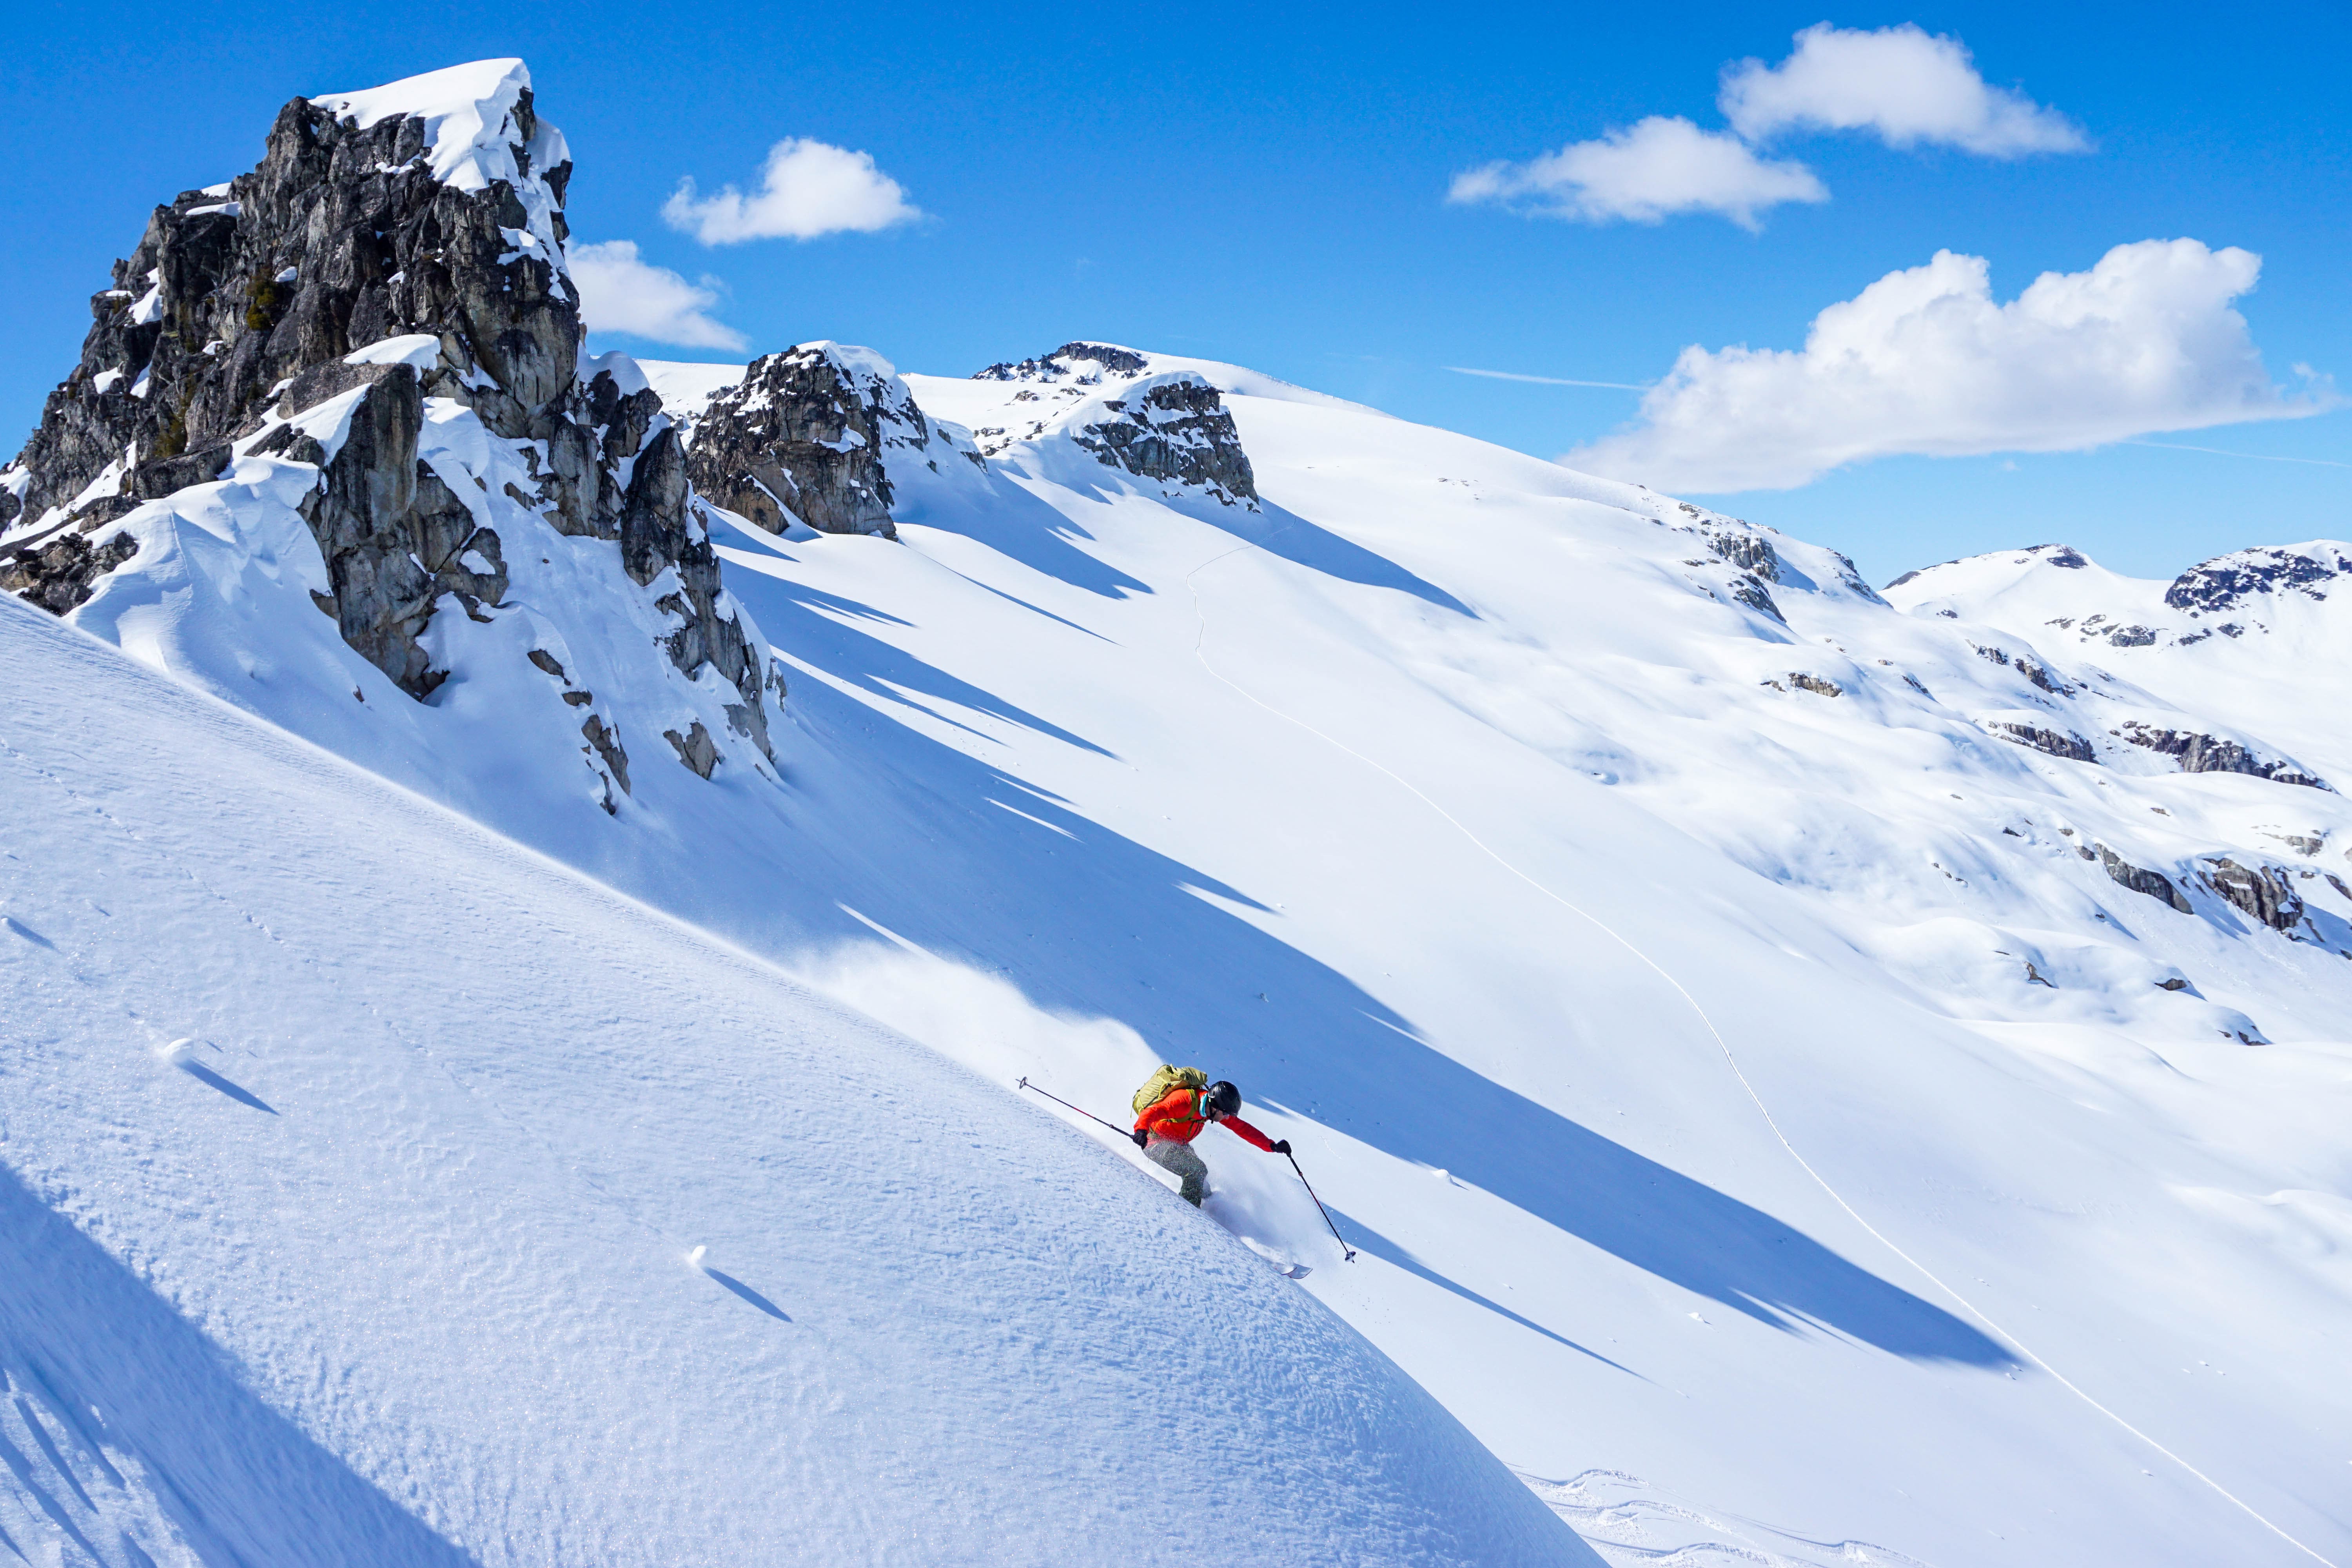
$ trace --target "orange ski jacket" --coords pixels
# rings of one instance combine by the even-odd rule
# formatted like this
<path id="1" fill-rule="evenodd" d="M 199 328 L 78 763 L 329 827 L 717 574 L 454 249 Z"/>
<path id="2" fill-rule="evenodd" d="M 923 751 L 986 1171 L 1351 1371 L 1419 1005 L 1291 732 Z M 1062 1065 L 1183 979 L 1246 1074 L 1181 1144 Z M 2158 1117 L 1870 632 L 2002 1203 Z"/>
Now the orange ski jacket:
<path id="1" fill-rule="evenodd" d="M 1191 1143 L 1211 1121 L 1205 1111 L 1206 1092 L 1179 1086 L 1146 1110 L 1135 1121 L 1136 1130 L 1158 1135 L 1177 1142 Z M 1225 1117 L 1222 1124 L 1260 1150 L 1272 1153 L 1274 1145 L 1265 1134 L 1237 1116 Z"/>

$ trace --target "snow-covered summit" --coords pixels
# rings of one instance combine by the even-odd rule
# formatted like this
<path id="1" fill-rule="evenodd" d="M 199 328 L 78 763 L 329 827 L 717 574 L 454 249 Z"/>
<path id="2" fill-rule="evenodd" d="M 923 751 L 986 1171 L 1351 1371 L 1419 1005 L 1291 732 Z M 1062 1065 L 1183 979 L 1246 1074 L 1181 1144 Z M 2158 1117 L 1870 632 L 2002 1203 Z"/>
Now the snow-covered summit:
<path id="1" fill-rule="evenodd" d="M 1019 361 L 995 363 L 973 374 L 970 380 L 1052 384 L 1068 382 L 1087 385 L 1173 373 L 1190 373 L 1224 393 L 1371 413 L 1378 411 L 1236 364 L 1086 341 L 1073 341 L 1048 353 Z"/>
<path id="2" fill-rule="evenodd" d="M 435 178 L 467 193 L 482 192 L 500 179 L 520 190 L 572 161 L 562 133 L 531 112 L 530 76 L 520 58 L 499 58 L 447 68 L 361 91 L 316 95 L 309 101 L 364 132 L 387 120 L 415 119 L 420 122 L 425 160 Z"/>

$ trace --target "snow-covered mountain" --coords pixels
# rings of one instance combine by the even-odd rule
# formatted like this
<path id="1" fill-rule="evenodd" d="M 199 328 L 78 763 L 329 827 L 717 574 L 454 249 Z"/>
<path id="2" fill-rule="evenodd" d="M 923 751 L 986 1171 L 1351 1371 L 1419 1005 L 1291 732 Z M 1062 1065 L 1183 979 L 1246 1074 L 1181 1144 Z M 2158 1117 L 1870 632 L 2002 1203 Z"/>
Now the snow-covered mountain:
<path id="1" fill-rule="evenodd" d="M 1612 1562 L 2352 1562 L 2346 1477 L 2352 1191 L 2340 1131 L 2352 1092 L 2352 810 L 2330 693 L 2348 654 L 2323 579 L 2210 563 L 2181 603 L 2051 551 L 1950 564 L 1876 593 L 1832 550 L 1227 366 L 1086 341 L 961 378 L 900 374 L 872 351 L 816 342 L 732 368 L 593 359 L 570 382 L 539 379 L 402 293 L 238 384 L 219 373 L 280 342 L 249 280 L 278 261 L 268 164 L 226 192 L 174 204 L 116 280 L 125 295 L 6 482 L 21 508 L 0 542 L 6 584 L 125 652 L 666 913 L 751 953 L 994 1081 L 956 1102 L 960 1167 L 908 1166 L 898 1201 L 1004 1204 L 1042 1136 L 1021 1076 L 1113 1119 L 1155 1061 L 1195 1061 L 1241 1083 L 1254 1121 L 1289 1140 L 1360 1258 L 1347 1263 L 1288 1167 L 1212 1132 L 1210 1226 L 1171 1201 L 1125 1233 L 1134 1256 L 1318 1299 L 1415 1380 Z M 518 70 L 507 63 L 288 109 L 272 138 L 390 139 L 326 186 L 380 181 L 419 211 L 515 201 L 524 216 L 475 255 L 567 321 L 558 177 Z M 331 1300 L 304 1275 L 248 1319 L 219 1285 L 172 1299 L 202 1332 L 275 1370 L 239 1387 L 483 1561 L 583 1502 L 548 1468 L 510 1482 L 512 1528 L 440 1497 L 453 1470 L 362 1445 L 377 1385 L 301 1314 Z M 96 1131 L 123 1087 L 93 1079 L 9 1125 L 6 1159 L 46 1208 L 152 1288 L 223 1252 L 220 1212 L 125 1205 L 119 1229 L 71 1194 L 130 1186 Z M 663 1147 L 718 1073 L 764 1106 L 734 1001 L 699 1012 L 686 985 L 660 1054 L 627 1069 L 661 1109 L 607 1127 L 595 1090 L 514 1076 L 504 1113 L 567 1129 L 544 1148 Z M 1475 1483 L 1333 1478 L 1338 1461 L 1247 1500 L 1308 1531 L 1348 1486 L 1400 1487 L 1378 1528 L 1444 1515 L 1423 1538 L 1334 1536 L 1334 1560 L 1556 1553 Z M 10 615 L 68 710 L 131 747 L 169 689 Z M 793 1249 L 828 1225 L 782 1202 L 750 1131 L 708 1140 L 709 1222 Z M 1045 1179 L 1140 1203 L 1158 1176 L 1121 1138 L 1071 1119 L 1091 1140 Z M 310 1071 L 288 1035 L 243 1022 L 225 1081 Z M 56 823 L 41 896 L 72 899 L 72 811 L 28 786 L 13 820 Z M 174 469 L 155 389 L 191 386 L 188 444 L 220 436 L 225 468 Z M 498 542 L 434 553 L 428 524 L 427 472 Z M 171 236 L 221 220 L 225 266 L 198 295 Z M 285 1208 L 232 1222 L 242 1246 L 304 1246 L 316 1230 Z M 468 943 L 460 995 L 548 965 Z M 1053 1319 L 1055 1279 L 982 1299 L 1017 1324 Z M 1105 1352 L 1141 1408 L 1166 1407 L 1164 1366 Z M 54 719 L 11 723 L 10 748 L 56 773 Z M 1024 1427 L 998 1454 L 1007 1476 L 1059 1471 Z M 857 1068 L 894 1105 L 930 1091 L 897 1065 Z M 221 717 L 208 759 L 283 744 Z M 609 1052 L 603 988 L 560 1016 Z M 1398 1403 L 1393 1453 L 1446 1437 Z M 847 1506 L 881 1519 L 900 1493 L 840 1482 Z M 356 428 L 390 458 L 339 481 Z M 370 1377 L 443 1350 L 382 1342 Z M 986 1555 L 945 1524 L 915 1556 Z M 642 1473 L 701 1452 L 665 1427 Z M 422 1210 L 384 1204 L 386 1235 L 430 1233 Z M 675 1370 L 653 1362 L 626 1396 L 660 1399 Z M 1171 1531 L 1107 1555 L 1194 1552 Z M 448 1446 L 446 1409 L 397 1427 Z M 22 965 L 13 999 L 63 1005 Z M 228 416 L 214 383 L 268 389 Z M 502 1439 L 563 1447 L 563 1422 Z M 415 386 L 415 430 L 382 412 Z M 584 721 L 628 752 L 625 781 Z"/>

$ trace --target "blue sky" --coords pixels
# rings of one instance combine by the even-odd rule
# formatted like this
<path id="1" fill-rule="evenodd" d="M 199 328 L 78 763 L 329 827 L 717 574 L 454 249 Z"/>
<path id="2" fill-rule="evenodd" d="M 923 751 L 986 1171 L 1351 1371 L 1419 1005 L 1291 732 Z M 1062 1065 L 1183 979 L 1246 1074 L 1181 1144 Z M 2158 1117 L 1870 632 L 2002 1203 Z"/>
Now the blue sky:
<path id="1" fill-rule="evenodd" d="M 2165 432 L 2149 421 L 2210 416 L 2217 377 L 2246 382 L 2242 340 L 2137 407 L 2030 333 L 1988 354 L 2024 393 L 1944 396 L 1984 366 L 1943 363 L 1890 326 L 1881 382 L 1816 409 L 1800 367 L 1754 367 L 1735 440 L 1697 388 L 1680 435 L 1657 433 L 1639 391 L 1488 379 L 1447 366 L 1650 387 L 1687 347 L 1800 351 L 1818 313 L 1946 249 L 1989 263 L 1991 320 L 2041 273 L 2086 274 L 2117 246 L 2184 238 L 2260 256 L 2259 286 L 2209 300 L 2190 336 L 2237 310 L 2276 395 L 2236 385 L 2240 411 L 2273 412 L 2352 392 L 2352 96 L 2341 89 L 2352 16 L 2342 4 L 2243 7 L 1949 5 L 1928 9 L 1332 6 L 591 8 L 520 4 L 428 8 L 345 4 L 276 22 L 266 9 L 22 6 L 4 88 L 9 135 L 0 422 L 28 429 L 86 329 L 85 302 L 158 199 L 250 168 L 275 108 L 293 95 L 356 88 L 473 58 L 520 54 L 580 163 L 568 209 L 580 242 L 633 241 L 643 262 L 709 283 L 709 315 L 759 352 L 820 336 L 871 344 L 906 369 L 955 374 L 1085 336 L 1231 361 L 1549 458 L 1597 443 L 1622 472 L 1850 552 L 1874 579 L 1956 554 L 2064 538 L 2121 570 L 2165 575 L 2223 549 L 2352 533 L 2352 411 Z M 1755 58 L 1801 100 L 1792 36 L 1822 21 L 1859 33 L 1909 25 L 1963 43 L 1995 99 L 2044 111 L 2082 146 L 2000 151 L 1821 124 L 1801 107 L 1740 144 L 1717 98 L 1725 67 Z M 1528 212 L 1565 198 L 1528 184 L 1529 162 L 1656 117 L 1684 118 L 1705 147 L 1778 168 L 1799 163 L 1825 196 L 1735 216 L 1698 209 L 1644 222 Z M 706 245 L 663 216 L 679 180 L 755 190 L 771 145 L 794 136 L 866 155 L 924 216 L 877 231 Z M 1703 489 L 1804 478 L 1792 451 L 1838 452 L 1856 426 L 1868 457 L 1790 488 Z M 1448 202 L 1458 176 L 1503 162 L 1521 184 L 1504 201 Z M 600 343 L 665 358 L 740 357 L 610 335 Z M 2016 450 L 2087 433 L 2102 440 L 2091 452 Z M 1885 410 L 1924 386 L 1922 408 Z"/>

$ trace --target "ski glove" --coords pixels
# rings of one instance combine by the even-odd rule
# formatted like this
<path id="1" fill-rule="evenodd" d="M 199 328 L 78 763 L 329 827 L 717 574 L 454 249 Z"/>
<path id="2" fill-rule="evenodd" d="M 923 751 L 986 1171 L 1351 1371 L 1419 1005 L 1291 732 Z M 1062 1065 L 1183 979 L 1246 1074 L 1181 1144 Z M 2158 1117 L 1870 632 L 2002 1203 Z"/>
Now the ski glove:
<path id="1" fill-rule="evenodd" d="M 1148 1146 L 1149 1133 L 1144 1130 L 1139 1129 L 1132 1131 L 1130 1135 L 1137 1146 L 1140 1149 Z"/>
<path id="2" fill-rule="evenodd" d="M 1286 1156 L 1290 1155 L 1292 1152 L 1292 1146 L 1286 1139 L 1272 1143 L 1271 1152 L 1277 1154 Z"/>

